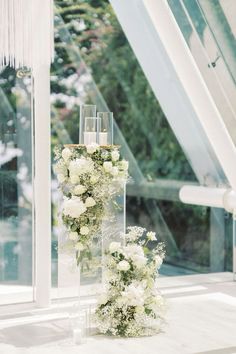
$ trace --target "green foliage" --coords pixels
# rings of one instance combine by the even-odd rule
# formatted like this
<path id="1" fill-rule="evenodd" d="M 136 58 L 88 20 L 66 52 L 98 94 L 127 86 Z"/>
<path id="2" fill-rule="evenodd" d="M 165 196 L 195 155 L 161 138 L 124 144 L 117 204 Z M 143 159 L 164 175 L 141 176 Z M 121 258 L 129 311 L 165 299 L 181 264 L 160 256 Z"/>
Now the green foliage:
<path id="1" fill-rule="evenodd" d="M 139 164 L 145 176 L 150 178 L 165 177 L 184 180 L 195 180 L 194 175 L 174 135 L 171 130 L 159 104 L 150 87 L 124 34 L 108 1 L 90 1 L 73 2 L 63 1 L 56 2 L 60 6 L 58 10 L 71 34 L 74 42 L 78 45 L 83 58 L 90 69 L 97 85 L 114 116 Z M 60 40 L 56 44 L 57 60 L 63 61 L 63 69 L 60 65 L 60 76 L 67 77 L 78 71 L 77 64 L 70 61 L 66 54 L 66 50 L 61 47 Z M 64 122 L 73 140 L 78 142 L 78 135 L 74 134 L 76 122 L 78 127 L 78 106 L 74 106 L 67 115 L 63 115 Z M 73 86 L 68 89 L 57 80 L 52 85 L 52 89 L 70 96 Z M 57 108 L 63 108 L 63 102 L 57 102 Z M 55 73 L 59 75 L 57 69 Z"/>
<path id="2" fill-rule="evenodd" d="M 155 96 L 119 24 L 110 4 L 107 0 L 88 0 L 62 1 L 56 0 L 56 6 L 65 23 L 64 28 L 68 29 L 75 44 L 94 79 L 110 110 L 114 112 L 115 119 L 139 165 L 144 176 L 149 180 L 161 178 L 192 181 L 196 179 L 191 167 L 175 137 Z M 190 268 L 196 264 L 203 267 L 209 267 L 209 232 L 210 216 L 209 209 L 198 207 L 187 206 L 178 202 L 172 202 L 158 201 L 157 204 L 179 248 L 184 265 L 190 260 Z M 62 93 L 69 98 L 77 95 L 74 84 L 67 86 L 63 80 L 75 76 L 79 79 L 86 70 L 82 61 L 77 58 L 71 45 L 66 41 L 61 41 L 59 37 L 60 28 L 56 27 L 56 58 L 53 68 L 52 92 L 56 94 Z M 60 118 L 74 143 L 78 143 L 79 105 L 79 99 L 69 108 L 59 95 L 58 100 L 54 105 L 56 116 Z M 150 212 L 147 208 L 145 198 L 127 197 L 127 211 L 128 223 L 155 227 L 157 226 L 150 216 Z M 87 88 L 86 96 L 83 96 L 81 102 L 96 103 L 96 94 Z M 53 125 L 53 145 L 58 141 Z M 72 52 L 72 56 L 68 56 L 68 51 Z"/>

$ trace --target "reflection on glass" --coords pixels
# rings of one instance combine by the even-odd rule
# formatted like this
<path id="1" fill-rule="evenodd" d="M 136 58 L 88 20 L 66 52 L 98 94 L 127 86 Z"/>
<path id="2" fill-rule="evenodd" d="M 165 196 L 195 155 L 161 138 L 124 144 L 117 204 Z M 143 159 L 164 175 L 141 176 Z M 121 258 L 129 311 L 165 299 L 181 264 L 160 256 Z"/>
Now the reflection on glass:
<path id="1" fill-rule="evenodd" d="M 13 69 L 6 67 L 2 72 L 0 78 L 0 156 L 0 305 L 5 303 L 31 301 L 33 300 L 32 281 L 32 186 L 31 121 L 31 81 L 29 77 L 17 78 L 16 73 Z"/>

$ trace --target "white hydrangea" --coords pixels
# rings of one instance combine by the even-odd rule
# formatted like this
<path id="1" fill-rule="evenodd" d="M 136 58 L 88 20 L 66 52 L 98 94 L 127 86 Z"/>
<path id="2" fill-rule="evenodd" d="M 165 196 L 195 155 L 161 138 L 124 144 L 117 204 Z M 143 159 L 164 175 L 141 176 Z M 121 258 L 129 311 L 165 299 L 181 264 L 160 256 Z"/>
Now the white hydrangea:
<path id="1" fill-rule="evenodd" d="M 86 226 L 82 226 L 80 229 L 80 234 L 83 235 L 88 235 L 89 233 L 89 228 Z"/>
<path id="2" fill-rule="evenodd" d="M 64 148 L 61 153 L 63 159 L 67 162 L 70 158 L 72 155 L 72 153 L 70 149 L 68 148 Z"/>
<path id="3" fill-rule="evenodd" d="M 90 159 L 81 158 L 77 158 L 77 159 L 70 161 L 69 166 L 70 175 L 75 175 L 80 176 L 87 173 L 91 173 L 94 169 L 94 162 Z"/>
<path id="4" fill-rule="evenodd" d="M 73 196 L 71 199 L 67 198 L 64 199 L 63 212 L 63 214 L 69 216 L 73 218 L 79 218 L 81 214 L 83 214 L 87 209 L 83 202 L 82 201 L 79 197 Z"/>
<path id="5" fill-rule="evenodd" d="M 91 144 L 86 146 L 87 152 L 88 154 L 92 154 L 96 152 L 99 148 L 99 145 L 95 143 L 93 143 Z"/>
<path id="6" fill-rule="evenodd" d="M 123 260 L 119 262 L 117 266 L 117 269 L 121 271 L 128 271 L 130 269 L 130 265 L 129 262 L 125 261 L 127 260 Z"/>
<path id="7" fill-rule="evenodd" d="M 147 261 L 146 257 L 138 255 L 133 255 L 132 258 L 132 260 L 135 265 L 138 269 L 142 268 L 145 264 L 146 266 Z"/>
<path id="8" fill-rule="evenodd" d="M 142 246 L 135 244 L 128 244 L 124 249 L 127 256 L 127 257 L 132 259 L 134 255 L 135 256 L 138 255 L 142 257 L 144 257 L 144 252 Z"/>
<path id="9" fill-rule="evenodd" d="M 82 185 L 78 185 L 74 187 L 73 193 L 76 195 L 80 195 L 85 193 L 87 189 L 86 188 L 86 187 Z"/>
<path id="10" fill-rule="evenodd" d="M 103 163 L 103 167 L 105 171 L 105 172 L 110 173 L 112 172 L 113 166 L 112 162 L 110 161 L 106 161 Z"/>
<path id="11" fill-rule="evenodd" d="M 86 197 L 85 204 L 87 208 L 92 207 L 95 205 L 96 205 L 96 201 L 91 197 L 88 197 L 87 199 Z"/>
<path id="12" fill-rule="evenodd" d="M 129 244 L 131 245 L 128 245 L 124 248 L 126 256 L 132 260 L 135 266 L 139 269 L 143 267 L 147 262 L 147 258 L 145 257 L 144 252 L 142 246 L 134 244 Z"/>
<path id="13" fill-rule="evenodd" d="M 112 253 L 116 252 L 120 250 L 121 244 L 120 242 L 111 242 L 109 246 L 109 250 L 111 254 Z"/>
<path id="14" fill-rule="evenodd" d="M 111 152 L 112 161 L 113 161 L 115 162 L 119 160 L 120 156 L 119 151 L 117 150 L 115 150 Z"/>

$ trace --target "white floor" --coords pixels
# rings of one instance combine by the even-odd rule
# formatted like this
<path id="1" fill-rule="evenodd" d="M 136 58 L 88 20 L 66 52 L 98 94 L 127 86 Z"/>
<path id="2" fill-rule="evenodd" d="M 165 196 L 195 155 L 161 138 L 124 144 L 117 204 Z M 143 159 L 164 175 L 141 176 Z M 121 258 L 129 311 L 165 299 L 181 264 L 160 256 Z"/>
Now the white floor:
<path id="1" fill-rule="evenodd" d="M 65 310 L 58 310 L 57 306 L 49 310 L 35 310 L 19 314 L 9 315 L 4 314 L 0 315 L 0 354 L 101 354 L 188 354 L 192 353 L 217 354 L 231 354 L 236 353 L 236 283 L 232 281 L 232 274 L 222 274 L 181 276 L 160 278 L 160 287 L 168 302 L 167 325 L 163 328 L 163 332 L 153 337 L 133 339 L 117 339 L 99 335 L 88 337 L 83 345 L 74 345 L 69 328 Z"/>

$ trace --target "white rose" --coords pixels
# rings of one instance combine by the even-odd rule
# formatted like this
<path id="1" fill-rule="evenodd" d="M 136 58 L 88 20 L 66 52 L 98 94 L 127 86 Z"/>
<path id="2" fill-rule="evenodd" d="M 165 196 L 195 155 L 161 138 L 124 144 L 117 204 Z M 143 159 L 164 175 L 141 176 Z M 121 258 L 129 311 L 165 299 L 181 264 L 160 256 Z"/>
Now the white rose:
<path id="1" fill-rule="evenodd" d="M 79 251 L 83 251 L 85 247 L 84 246 L 81 242 L 78 242 L 77 244 L 76 242 L 75 249 Z"/>
<path id="2" fill-rule="evenodd" d="M 72 155 L 72 153 L 70 149 L 69 148 L 65 148 L 63 149 L 61 154 L 63 159 L 66 161 L 68 161 Z"/>
<path id="3" fill-rule="evenodd" d="M 76 232 L 70 232 L 69 235 L 69 239 L 74 241 L 77 240 L 78 236 L 78 233 Z"/>
<path id="4" fill-rule="evenodd" d="M 147 232 L 147 238 L 152 241 L 155 241 L 156 239 L 156 233 L 151 231 L 149 232 Z"/>
<path id="5" fill-rule="evenodd" d="M 125 171 L 129 170 L 128 169 L 129 164 L 128 161 L 124 160 L 123 159 L 120 163 L 120 168 Z"/>
<path id="6" fill-rule="evenodd" d="M 99 145 L 95 143 L 93 143 L 91 144 L 86 146 L 87 152 L 88 154 L 92 154 L 96 152 L 98 149 L 98 147 Z"/>
<path id="7" fill-rule="evenodd" d="M 127 261 L 123 260 L 124 261 L 120 261 L 117 266 L 117 269 L 121 271 L 128 271 L 130 269 L 130 265 Z"/>
<path id="8" fill-rule="evenodd" d="M 96 203 L 96 202 L 92 197 L 88 197 L 85 201 L 85 202 L 86 207 L 92 207 L 97 204 Z"/>
<path id="9" fill-rule="evenodd" d="M 92 177 L 91 175 L 90 182 L 92 184 L 96 184 L 98 182 L 99 178 L 98 176 L 93 175 Z"/>
<path id="10" fill-rule="evenodd" d="M 64 200 L 63 213 L 65 215 L 69 216 L 73 218 L 79 218 L 81 214 L 83 214 L 86 210 L 87 209 L 86 207 L 79 197 L 77 197 L 73 196 L 71 199 L 67 198 Z"/>
<path id="11" fill-rule="evenodd" d="M 87 173 L 91 173 L 92 172 L 94 168 L 94 164 L 92 160 L 90 159 L 81 158 L 79 159 L 78 159 L 70 161 L 69 166 L 69 170 L 71 175 L 77 175 L 79 176 Z"/>
<path id="12" fill-rule="evenodd" d="M 112 253 L 116 252 L 120 250 L 121 244 L 120 242 L 111 242 L 110 246 L 109 244 L 109 249 L 110 253 Z"/>
<path id="13" fill-rule="evenodd" d="M 160 268 L 163 262 L 163 259 L 158 255 L 157 254 L 154 258 L 154 260 L 158 269 Z"/>
<path id="14" fill-rule="evenodd" d="M 70 178 L 70 182 L 73 184 L 77 184 L 79 181 L 79 176 L 75 175 L 71 175 Z"/>
<path id="15" fill-rule="evenodd" d="M 113 161 L 118 161 L 120 156 L 119 151 L 118 150 L 114 150 L 114 152 L 113 150 L 111 154 L 112 160 Z"/>
<path id="16" fill-rule="evenodd" d="M 60 184 L 61 183 L 62 183 L 66 181 L 66 177 L 62 174 L 58 174 L 57 177 L 57 178 Z"/>
<path id="17" fill-rule="evenodd" d="M 117 167 L 113 167 L 111 173 L 113 176 L 117 176 L 119 172 L 119 169 Z"/>
<path id="18" fill-rule="evenodd" d="M 85 186 L 81 185 L 77 185 L 76 187 L 75 185 L 74 191 L 73 191 L 75 195 L 80 195 L 86 192 L 86 190 L 87 190 Z"/>
<path id="19" fill-rule="evenodd" d="M 89 228 L 86 226 L 82 226 L 80 229 L 80 234 L 83 235 L 88 235 L 89 233 Z"/>
<path id="20" fill-rule="evenodd" d="M 103 163 L 103 167 L 105 171 L 105 172 L 110 173 L 111 173 L 113 167 L 112 162 L 108 161 L 106 161 Z"/>

